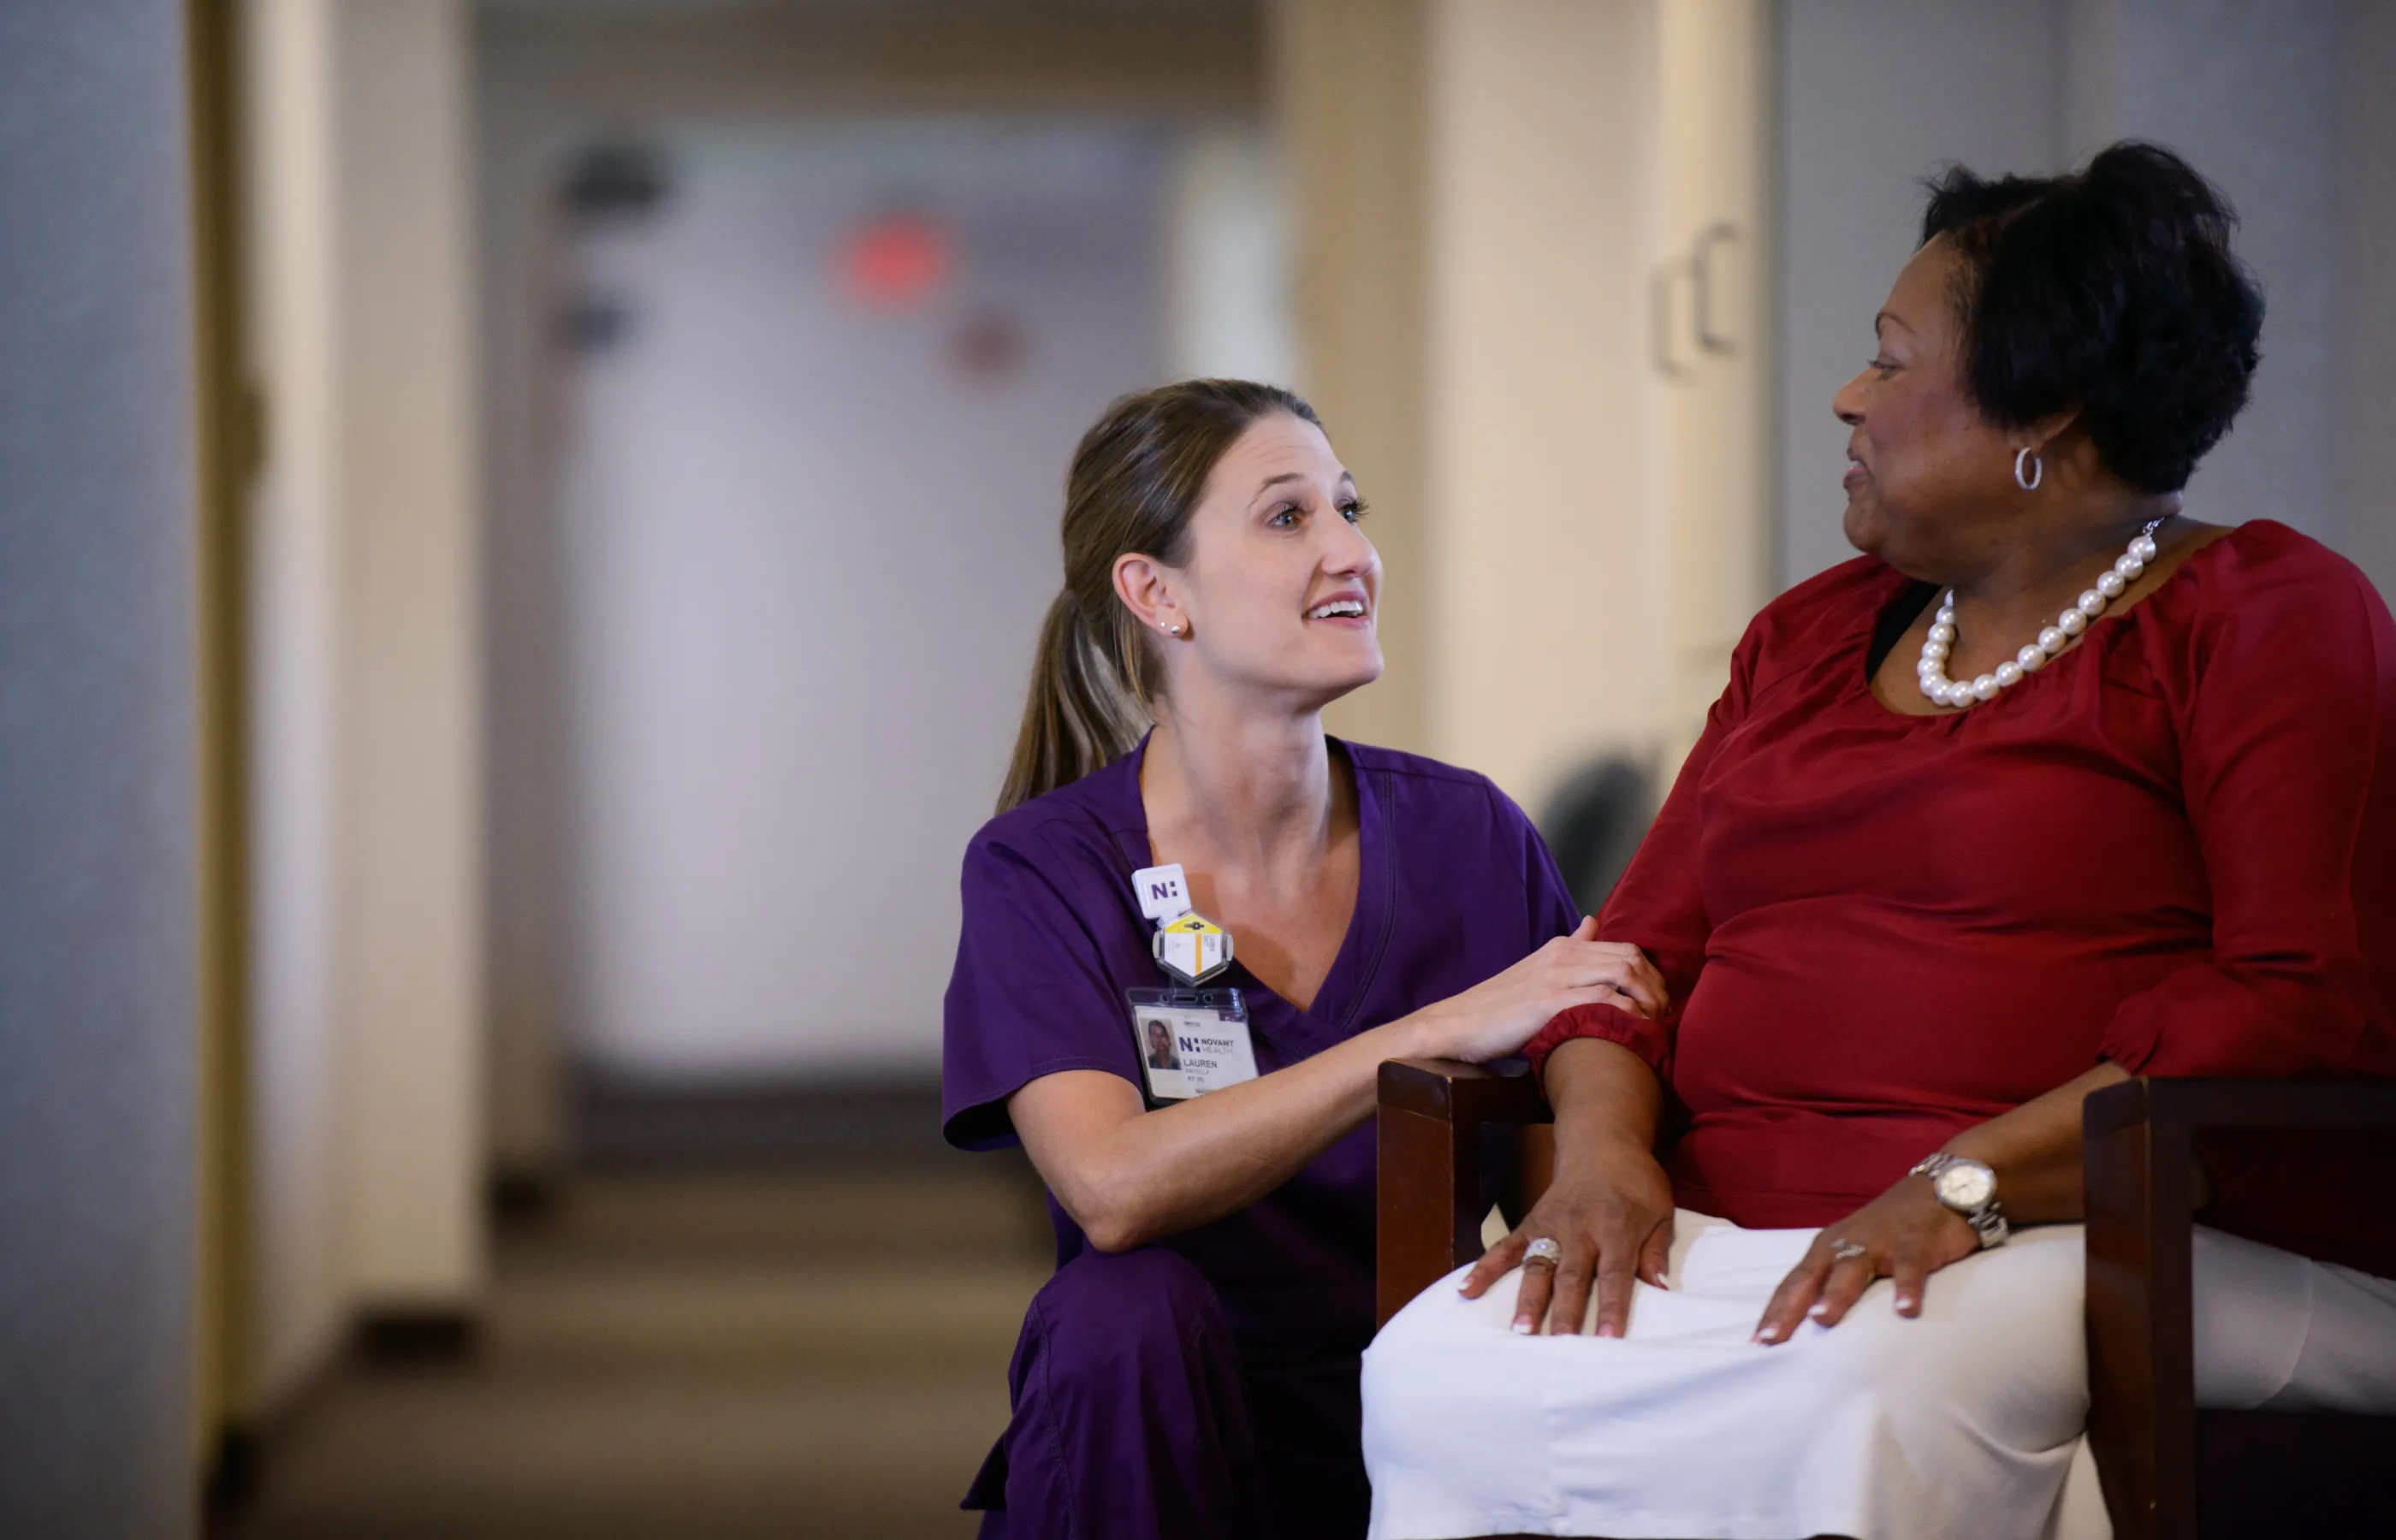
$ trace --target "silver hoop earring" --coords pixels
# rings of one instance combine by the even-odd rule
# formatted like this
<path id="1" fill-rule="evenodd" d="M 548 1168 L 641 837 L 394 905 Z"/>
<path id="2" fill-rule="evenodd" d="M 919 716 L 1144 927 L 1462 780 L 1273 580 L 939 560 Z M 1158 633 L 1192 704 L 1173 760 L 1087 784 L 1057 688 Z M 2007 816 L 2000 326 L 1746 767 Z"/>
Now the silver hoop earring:
<path id="1" fill-rule="evenodd" d="M 2017 485 L 2023 491 L 2036 491 L 2043 483 L 2043 468 L 2042 458 L 2033 453 L 2031 448 L 2026 445 L 2017 450 L 2014 471 Z M 2026 471 L 2025 463 L 2030 468 Z"/>

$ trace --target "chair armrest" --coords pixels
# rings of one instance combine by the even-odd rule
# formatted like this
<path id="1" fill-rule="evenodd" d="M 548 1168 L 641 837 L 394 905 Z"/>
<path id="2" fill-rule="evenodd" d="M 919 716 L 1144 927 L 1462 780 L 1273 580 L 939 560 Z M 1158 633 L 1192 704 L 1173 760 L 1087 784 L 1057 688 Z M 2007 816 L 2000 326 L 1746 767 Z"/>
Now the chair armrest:
<path id="1" fill-rule="evenodd" d="M 1549 1122 L 1552 1116 L 1536 1078 L 1526 1070 L 1509 1073 L 1461 1061 L 1440 1059 L 1401 1059 L 1382 1062 L 1378 1077 L 1378 1104 L 1382 1109 L 1396 1109 L 1434 1118 L 1474 1123 L 1493 1122 L 1520 1123 Z"/>
<path id="2" fill-rule="evenodd" d="M 2083 1104 L 2087 1331 L 2091 1393 L 2090 1439 L 2119 1540 L 2180 1540 L 2194 1533 L 2196 1439 L 2193 1380 L 2191 1249 L 2194 1137 L 2199 1131 L 2220 1128 L 2396 1129 L 2396 1083 L 2137 1079 L 2095 1093 Z"/>
<path id="3" fill-rule="evenodd" d="M 1391 1060 L 1379 1066 L 1377 1122 L 1378 1241 L 1376 1320 L 1382 1323 L 1437 1279 L 1481 1254 L 1481 1224 L 1487 1208 L 1489 1130 L 1547 1121 L 1551 1116 L 1535 1078 L 1526 1072 L 1509 1075 L 1452 1060 Z"/>

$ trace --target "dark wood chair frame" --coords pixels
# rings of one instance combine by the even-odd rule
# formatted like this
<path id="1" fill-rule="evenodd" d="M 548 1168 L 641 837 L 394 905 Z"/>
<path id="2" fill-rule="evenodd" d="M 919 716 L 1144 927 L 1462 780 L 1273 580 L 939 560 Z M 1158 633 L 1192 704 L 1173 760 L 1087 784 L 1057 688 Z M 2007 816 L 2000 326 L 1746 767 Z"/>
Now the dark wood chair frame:
<path id="1" fill-rule="evenodd" d="M 2136 1079 L 2090 1096 L 2083 1114 L 2087 1202 L 2086 1294 L 2091 1389 L 2090 1438 L 2118 1540 L 2190 1540 L 2216 1533 L 2396 1534 L 2396 1417 L 2196 1411 L 2193 1383 L 2191 1255 L 2195 1139 L 2207 1130 L 2260 1129 L 2396 1132 L 2396 1085 Z M 1543 1189 L 1552 1156 L 1548 1109 L 1534 1080 L 1442 1060 L 1385 1062 L 1378 1082 L 1378 1316 L 1384 1322 L 1431 1282 L 1482 1254 L 1482 1225 L 1493 1198 L 1516 1215 Z"/>

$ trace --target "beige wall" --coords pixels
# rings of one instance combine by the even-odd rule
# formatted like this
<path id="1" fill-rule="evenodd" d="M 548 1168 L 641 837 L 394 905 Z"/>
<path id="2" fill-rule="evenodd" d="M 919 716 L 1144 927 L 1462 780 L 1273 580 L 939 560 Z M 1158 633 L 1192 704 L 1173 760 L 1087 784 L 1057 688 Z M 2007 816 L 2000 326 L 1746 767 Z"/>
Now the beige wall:
<path id="1" fill-rule="evenodd" d="M 1432 45 L 1431 398 L 1428 570 L 1436 574 L 1429 751 L 1484 771 L 1521 801 L 1533 802 L 1591 750 L 1641 745 L 1655 710 L 1652 620 L 1661 612 L 1652 513 L 1664 469 L 1655 453 L 1660 403 L 1645 369 L 1644 342 L 1657 153 L 1654 7 L 1549 0 L 1478 0 L 1438 7 Z"/>
<path id="2" fill-rule="evenodd" d="M 1311 388 L 1377 509 L 1370 529 L 1389 566 L 1384 612 L 1388 677 L 1334 714 L 1336 728 L 1479 767 L 1535 810 L 1564 777 L 1601 752 L 1626 752 L 1671 772 L 1725 675 L 1730 644 L 1765 593 L 1770 211 L 1764 175 L 1770 10 L 1751 0 L 1592 6 L 1564 0 L 1444 0 L 1418 7 L 1296 0 L 1282 9 L 1279 75 L 1298 192 L 1301 332 Z M 1693 311 L 1697 235 L 1720 220 L 1737 227 L 1708 265 L 1719 352 L 1699 346 Z"/>
<path id="3" fill-rule="evenodd" d="M 454 1306 L 470 1300 L 482 1277 L 480 1200 L 481 970 L 477 539 L 464 0 L 339 0 L 334 34 L 337 259 L 340 631 L 339 1001 L 346 1046 L 348 1251 L 353 1284 L 368 1306 Z"/>
<path id="4" fill-rule="evenodd" d="M 1333 732 L 1408 750 L 1429 749 L 1435 586 L 1428 556 L 1429 316 L 1431 0 L 1285 0 L 1272 8 L 1271 86 L 1288 158 L 1295 243 L 1295 309 L 1304 370 L 1302 385 L 1374 511 L 1366 527 L 1386 565 L 1379 628 L 1388 668 L 1383 680 L 1337 705 L 1328 716 Z"/>
<path id="5" fill-rule="evenodd" d="M 250 1138 L 255 1360 L 246 1377 L 254 1410 L 286 1396 L 320 1362 L 358 1308 L 465 1308 L 479 1285 L 479 987 L 470 332 L 465 252 L 461 0 L 252 0 L 244 26 L 251 363 L 266 405 L 266 448 L 249 514 Z"/>
<path id="6" fill-rule="evenodd" d="M 254 1258 L 249 1271 L 255 1361 L 244 1390 L 262 1403 L 286 1393 L 331 1347 L 348 1304 L 340 1248 L 339 1061 L 334 1002 L 335 538 L 332 244 L 326 207 L 332 190 L 328 15 L 321 0 L 255 0 L 246 7 L 246 179 L 252 367 L 262 392 L 272 437 L 254 489 L 248 534 L 250 1017 L 247 1036 Z"/>
<path id="7" fill-rule="evenodd" d="M 1651 620 L 1665 655 L 1657 659 L 1663 698 L 1656 704 L 1659 753 L 1674 762 L 1696 738 L 1727 676 L 1730 655 L 1752 616 L 1775 591 L 1771 504 L 1777 479 L 1772 406 L 1779 322 L 1773 302 L 1779 238 L 1769 173 L 1779 122 L 1775 99 L 1776 8 L 1764 0 L 1673 0 L 1658 9 L 1657 259 L 1665 281 L 1654 297 L 1671 372 L 1663 378 L 1662 489 L 1655 515 L 1660 522 L 1662 613 Z"/>

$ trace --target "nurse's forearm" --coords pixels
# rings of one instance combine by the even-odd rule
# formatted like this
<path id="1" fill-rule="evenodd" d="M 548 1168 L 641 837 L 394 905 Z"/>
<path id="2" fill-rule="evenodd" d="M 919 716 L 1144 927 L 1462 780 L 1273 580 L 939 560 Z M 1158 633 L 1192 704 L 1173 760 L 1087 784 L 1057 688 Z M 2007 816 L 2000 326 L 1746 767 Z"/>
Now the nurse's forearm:
<path id="1" fill-rule="evenodd" d="M 1035 1165 L 1059 1202 L 1100 1250 L 1125 1250 L 1212 1221 L 1264 1197 L 1373 1115 L 1379 1064 L 1397 1057 L 1457 1057 L 1478 1063 L 1511 1055 L 1560 1012 L 1583 1004 L 1608 1003 L 1639 1012 L 1662 1011 L 1670 1002 L 1662 979 L 1637 948 L 1595 940 L 1596 922 L 1586 918 L 1570 936 L 1553 938 L 1509 968 L 1478 985 L 1253 1081 L 1148 1113 L 1131 1082 L 1098 1069 L 1063 1071 L 1032 1082 L 1009 1099 L 1010 1115 Z"/>
<path id="2" fill-rule="evenodd" d="M 2124 1070 L 2108 1061 L 2061 1086 L 1959 1135 L 1944 1147 L 1952 1153 L 1985 1162 L 1995 1172 L 1998 1200 L 2009 1220 L 2017 1224 L 2071 1222 L 2083 1217 L 2082 1104 L 2089 1094 L 2129 1078 Z"/>
<path id="3" fill-rule="evenodd" d="M 1151 1111 L 1129 1082 L 1101 1070 L 1063 1071 L 1031 1082 L 1009 1100 L 1010 1114 L 1032 1159 L 1058 1201 L 1099 1251 L 1125 1251 L 1223 1217 L 1268 1195 L 1373 1115 L 1379 1065 L 1385 1060 L 1432 1054 L 1437 1046 L 1415 1017 L 1372 1029 L 1256 1080 Z"/>

